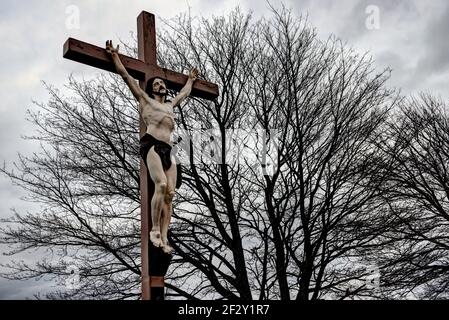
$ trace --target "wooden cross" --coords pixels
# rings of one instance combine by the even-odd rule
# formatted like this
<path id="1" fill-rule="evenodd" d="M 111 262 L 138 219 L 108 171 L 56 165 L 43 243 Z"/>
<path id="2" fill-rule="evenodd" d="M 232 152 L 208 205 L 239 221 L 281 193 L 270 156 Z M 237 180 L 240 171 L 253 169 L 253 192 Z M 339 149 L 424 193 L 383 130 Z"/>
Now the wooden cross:
<path id="1" fill-rule="evenodd" d="M 141 222 L 141 258 L 142 300 L 164 300 L 164 276 L 168 268 L 170 257 L 149 244 L 149 230 L 151 230 L 151 201 L 154 191 L 154 187 L 144 163 L 141 158 L 140 165 Z M 156 53 L 156 41 L 155 18 L 153 14 L 142 11 L 137 19 L 138 53 L 138 59 L 123 55 L 119 55 L 122 62 L 130 75 L 139 81 L 140 87 L 145 90 L 147 81 L 154 77 L 159 77 L 165 80 L 169 88 L 179 91 L 187 81 L 187 75 L 179 73 L 157 66 Z M 110 56 L 106 51 L 104 47 L 100 47 L 71 38 L 64 43 L 63 52 L 63 57 L 69 59 L 102 69 L 116 73 L 116 68 Z M 210 100 L 216 99 L 219 93 L 217 85 L 199 79 L 194 82 L 191 94 L 193 96 Z M 146 126 L 140 116 L 140 136 L 146 133 Z"/>

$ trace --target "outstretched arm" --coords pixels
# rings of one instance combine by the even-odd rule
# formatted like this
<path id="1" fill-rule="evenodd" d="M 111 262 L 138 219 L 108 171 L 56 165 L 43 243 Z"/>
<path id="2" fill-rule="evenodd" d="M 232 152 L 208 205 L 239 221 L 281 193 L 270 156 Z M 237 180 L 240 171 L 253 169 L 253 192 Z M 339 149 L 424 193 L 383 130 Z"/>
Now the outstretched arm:
<path id="1" fill-rule="evenodd" d="M 184 99 L 190 95 L 194 81 L 197 79 L 198 74 L 198 70 L 194 68 L 190 71 L 188 79 L 185 85 L 181 90 L 177 96 L 173 99 L 173 106 L 179 105 Z"/>
<path id="2" fill-rule="evenodd" d="M 143 96 L 144 92 L 137 83 L 135 79 L 130 76 L 120 59 L 119 54 L 118 56 L 119 44 L 115 49 L 112 44 L 112 40 L 108 40 L 110 41 L 106 41 L 106 51 L 110 54 L 115 65 L 117 71 L 122 77 L 130 89 L 134 97 L 139 101 L 140 101 Z"/>

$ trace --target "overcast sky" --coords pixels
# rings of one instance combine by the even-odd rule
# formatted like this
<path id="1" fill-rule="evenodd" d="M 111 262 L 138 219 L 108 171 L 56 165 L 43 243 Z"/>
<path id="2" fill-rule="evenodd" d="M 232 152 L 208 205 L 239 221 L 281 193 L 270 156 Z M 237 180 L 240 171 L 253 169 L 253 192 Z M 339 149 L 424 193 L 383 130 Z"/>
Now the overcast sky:
<path id="1" fill-rule="evenodd" d="M 37 145 L 21 139 L 22 135 L 30 134 L 34 129 L 25 121 L 26 111 L 34 100 L 45 102 L 48 97 L 40 81 L 62 87 L 70 73 L 87 78 L 95 76 L 100 71 L 62 58 L 62 45 L 69 36 L 101 46 L 108 38 L 117 43 L 119 39 L 130 40 L 130 32 L 136 32 L 136 18 L 142 10 L 152 12 L 158 17 L 169 18 L 190 9 L 193 14 L 207 16 L 224 14 L 238 5 L 245 11 L 253 11 L 255 17 L 270 16 L 267 2 L 259 0 L 236 1 L 178 0 L 127 1 L 119 0 L 86 0 L 78 1 L 30 0 L 24 1 L 2 0 L 0 15 L 0 38 L 1 42 L 0 59 L 0 163 L 6 162 L 9 167 L 19 153 L 28 154 L 38 149 Z M 449 96 L 449 42 L 447 35 L 449 28 L 449 1 L 445 0 L 298 0 L 288 1 L 282 2 L 297 15 L 308 13 L 311 25 L 315 27 L 320 37 L 325 39 L 332 33 L 360 52 L 370 51 L 379 68 L 390 66 L 393 70 L 390 85 L 402 88 L 404 93 L 416 93 L 420 91 L 428 91 L 441 95 L 446 101 Z M 10 216 L 12 206 L 20 211 L 34 209 L 20 200 L 23 192 L 11 186 L 11 182 L 0 175 L 0 218 Z M 52 284 L 43 282 L 18 283 L 0 279 L 0 299 L 20 299 L 31 296 L 40 290 L 45 291 Z M 0 247 L 0 263 L 6 263 L 10 257 L 3 256 L 4 248 Z M 33 253 L 20 258 L 32 261 L 37 255 Z M 270 0 L 271 4 L 278 7 L 282 1 Z M 79 25 L 73 16 L 79 12 Z"/>

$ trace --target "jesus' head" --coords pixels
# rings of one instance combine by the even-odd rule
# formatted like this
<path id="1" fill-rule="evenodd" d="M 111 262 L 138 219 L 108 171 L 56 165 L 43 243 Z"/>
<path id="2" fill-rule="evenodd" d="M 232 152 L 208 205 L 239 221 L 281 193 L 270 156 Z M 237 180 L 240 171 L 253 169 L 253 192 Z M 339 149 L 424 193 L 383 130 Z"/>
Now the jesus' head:
<path id="1" fill-rule="evenodd" d="M 146 87 L 146 92 L 149 96 L 154 98 L 154 95 L 166 96 L 167 94 L 167 88 L 164 80 L 158 77 L 154 77 L 154 78 L 148 80 Z"/>

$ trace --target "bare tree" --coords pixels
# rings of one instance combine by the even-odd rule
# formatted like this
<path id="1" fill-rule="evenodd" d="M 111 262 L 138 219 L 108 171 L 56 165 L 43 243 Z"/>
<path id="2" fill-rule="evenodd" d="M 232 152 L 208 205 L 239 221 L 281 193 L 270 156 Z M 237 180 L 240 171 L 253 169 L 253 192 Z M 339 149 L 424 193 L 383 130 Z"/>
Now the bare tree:
<path id="1" fill-rule="evenodd" d="M 242 126 L 251 130 L 278 129 L 279 135 L 276 166 L 269 175 L 259 169 L 265 165 L 261 157 L 258 166 L 249 166 L 244 162 L 215 166 L 201 164 L 208 174 L 196 171 L 197 166 L 191 162 L 192 190 L 186 197 L 201 205 L 196 217 L 183 218 L 179 209 L 176 216 L 184 222 L 179 224 L 183 237 L 177 236 L 175 242 L 180 246 L 185 244 L 180 265 L 186 269 L 185 262 L 200 256 L 205 258 L 199 275 L 192 269 L 191 278 L 198 291 L 212 289 L 214 293 L 220 283 L 220 295 L 228 299 L 231 292 L 242 298 L 269 299 L 293 299 L 344 298 L 349 296 L 376 295 L 364 282 L 369 273 L 365 267 L 354 267 L 354 259 L 363 260 L 360 265 L 367 266 L 366 252 L 370 247 L 382 245 L 380 235 L 389 227 L 389 218 L 385 212 L 381 192 L 374 186 L 382 184 L 384 178 L 374 174 L 382 164 L 373 160 L 377 150 L 376 142 L 391 109 L 398 102 L 398 95 L 384 86 L 389 74 L 388 70 L 375 74 L 370 60 L 365 56 L 358 56 L 334 38 L 322 43 L 304 19 L 295 20 L 286 9 L 275 13 L 273 19 L 249 25 L 248 19 L 237 11 L 227 25 L 223 17 L 212 22 L 204 21 L 197 25 L 186 16 L 173 23 L 179 31 L 162 35 L 172 69 L 180 61 L 193 61 L 208 78 L 219 82 L 223 93 L 221 98 L 210 106 L 194 107 L 183 112 L 184 128 L 190 131 L 199 121 L 204 128 L 218 127 L 221 133 L 220 154 L 226 154 L 226 129 Z M 253 153 L 262 155 L 263 145 L 253 145 Z M 360 280 L 358 285 L 348 290 L 354 280 Z"/>
<path id="2" fill-rule="evenodd" d="M 389 243 L 382 235 L 392 227 L 381 187 L 385 178 L 378 170 L 386 161 L 378 161 L 379 139 L 390 109 L 397 103 L 398 95 L 385 87 L 390 71 L 374 72 L 370 58 L 356 54 L 332 37 L 322 43 L 304 18 L 294 18 L 288 10 L 273 11 L 273 18 L 255 21 L 237 9 L 227 16 L 204 19 L 182 15 L 165 23 L 165 32 L 158 34 L 159 63 L 171 69 L 198 67 L 203 78 L 219 84 L 221 96 L 211 103 L 193 98 L 177 112 L 181 131 L 193 136 L 199 132 L 206 143 L 184 138 L 182 143 L 187 154 L 184 166 L 184 183 L 175 200 L 174 217 L 169 236 L 176 252 L 167 279 L 168 294 L 189 298 L 234 299 L 311 299 L 379 296 L 365 281 L 370 250 Z M 69 99 L 50 86 L 51 100 L 37 106 L 43 111 L 31 113 L 31 119 L 41 130 L 35 139 L 43 142 L 42 153 L 28 158 L 22 157 L 15 170 L 2 169 L 17 184 L 29 191 L 30 199 L 43 205 L 41 212 L 17 214 L 6 222 L 0 242 L 17 246 L 16 252 L 33 248 L 49 248 L 58 256 L 72 255 L 80 271 L 80 287 L 50 296 L 68 298 L 137 298 L 139 291 L 139 222 L 137 105 L 119 79 L 113 76 L 80 83 L 71 78 L 67 87 L 74 91 Z M 36 265 L 12 264 L 13 272 L 2 276 L 19 279 L 52 275 L 64 280 L 67 275 L 67 264 L 44 259 Z M 235 148 L 243 149 L 253 157 L 237 157 L 238 161 L 229 161 L 229 153 Z"/>
<path id="3" fill-rule="evenodd" d="M 262 214 L 268 217 L 271 226 L 270 235 L 276 258 L 275 270 L 281 299 L 346 298 L 350 296 L 376 296 L 371 287 L 366 287 L 367 267 L 370 262 L 364 252 L 372 246 L 380 245 L 380 236 L 388 226 L 388 218 L 382 211 L 381 193 L 372 187 L 382 183 L 382 177 L 372 178 L 379 165 L 372 157 L 376 152 L 375 142 L 382 129 L 390 110 L 397 103 L 398 95 L 384 86 L 390 71 L 374 73 L 371 60 L 365 56 L 358 56 L 331 37 L 325 44 L 317 40 L 314 31 L 304 26 L 305 21 L 295 21 L 287 12 L 275 13 L 274 24 L 262 26 L 263 41 L 260 45 L 266 55 L 259 55 L 254 64 L 254 71 L 250 83 L 255 113 L 262 126 L 282 128 L 282 141 L 279 146 L 278 169 L 272 177 L 266 177 L 263 181 L 266 205 Z"/>
<path id="4" fill-rule="evenodd" d="M 11 253 L 40 248 L 48 250 L 43 259 L 34 265 L 18 263 L 10 265 L 12 273 L 2 275 L 14 279 L 42 277 L 46 275 L 58 276 L 63 283 L 73 270 L 71 265 L 74 261 L 81 277 L 81 286 L 66 293 L 58 292 L 62 297 L 105 298 L 123 298 L 137 296 L 139 285 L 139 213 L 137 131 L 137 107 L 127 91 L 116 78 L 102 77 L 94 81 L 79 82 L 70 77 L 67 87 L 72 96 L 68 98 L 51 86 L 46 86 L 51 97 L 47 104 L 37 104 L 38 111 L 29 113 L 29 118 L 39 130 L 39 135 L 30 138 L 43 143 L 40 153 L 27 157 L 21 156 L 13 171 L 1 170 L 11 177 L 12 181 L 29 192 L 29 200 L 41 205 L 41 211 L 22 214 L 16 214 L 3 225 L 1 241 L 16 247 Z"/>
<path id="5" fill-rule="evenodd" d="M 428 94 L 421 94 L 419 98 L 411 98 L 401 104 L 401 108 L 391 120 L 382 147 L 384 154 L 381 158 L 391 160 L 384 165 L 388 175 L 388 182 L 382 185 L 389 211 L 396 226 L 384 235 L 392 244 L 381 249 L 378 255 L 379 262 L 385 266 L 383 278 L 384 291 L 391 291 L 390 296 L 435 299 L 448 297 L 449 287 L 448 258 L 449 240 L 449 176 L 447 167 L 449 163 L 449 122 L 448 107 L 443 101 Z"/>

